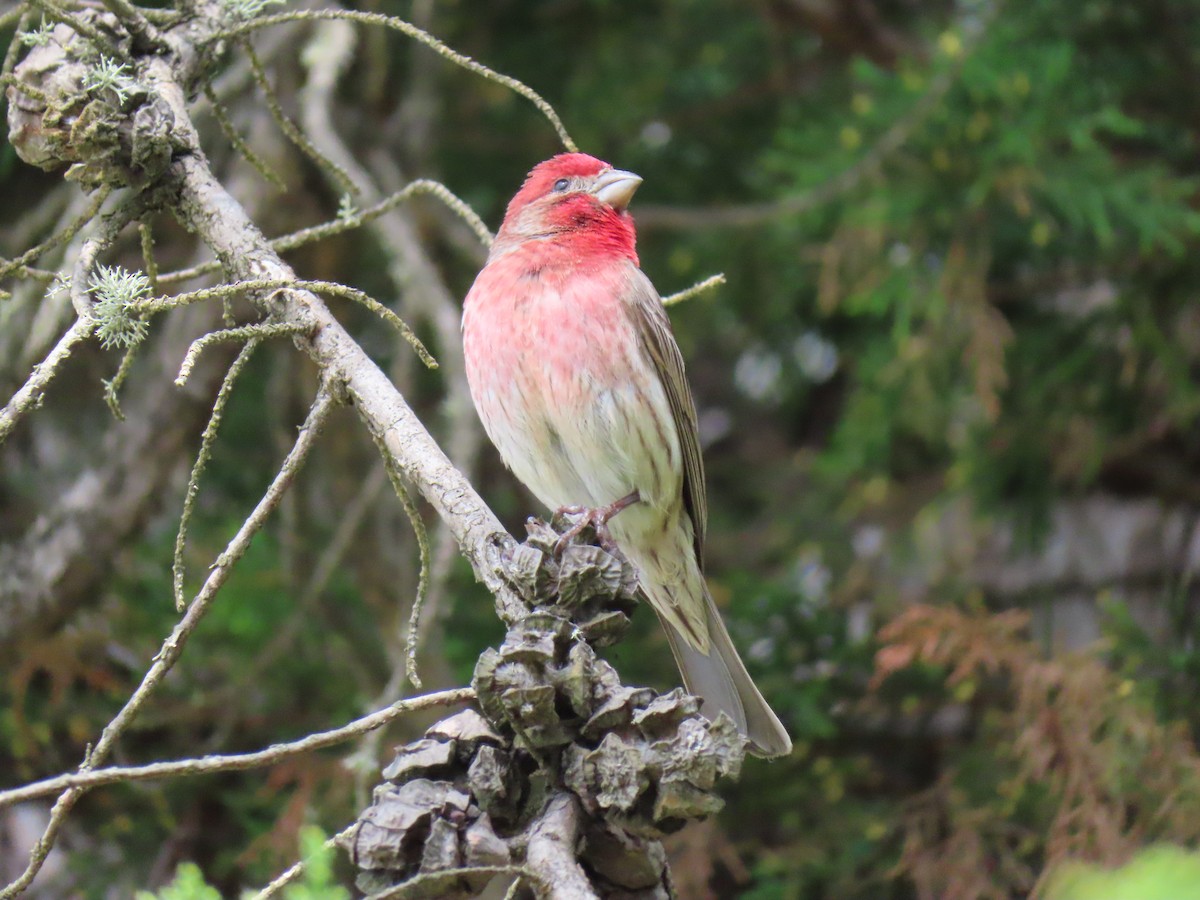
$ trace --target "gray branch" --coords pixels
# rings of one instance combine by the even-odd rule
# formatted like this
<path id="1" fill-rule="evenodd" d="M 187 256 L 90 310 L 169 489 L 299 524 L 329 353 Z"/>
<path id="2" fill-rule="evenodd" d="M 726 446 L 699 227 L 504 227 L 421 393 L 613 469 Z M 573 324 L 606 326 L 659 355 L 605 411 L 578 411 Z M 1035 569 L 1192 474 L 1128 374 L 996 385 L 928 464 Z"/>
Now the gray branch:
<path id="1" fill-rule="evenodd" d="M 580 839 L 580 813 L 578 801 L 570 794 L 558 794 L 550 799 L 543 814 L 530 830 L 526 854 L 527 865 L 543 879 L 533 886 L 538 896 L 547 900 L 586 900 L 597 896 L 577 859 L 577 845 Z"/>

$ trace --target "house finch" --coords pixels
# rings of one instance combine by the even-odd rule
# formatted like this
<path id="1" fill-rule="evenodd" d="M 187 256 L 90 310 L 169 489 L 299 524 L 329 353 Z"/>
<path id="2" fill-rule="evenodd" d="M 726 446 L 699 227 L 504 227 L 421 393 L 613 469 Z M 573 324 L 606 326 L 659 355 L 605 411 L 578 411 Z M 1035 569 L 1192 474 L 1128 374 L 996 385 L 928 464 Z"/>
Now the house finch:
<path id="1" fill-rule="evenodd" d="M 604 530 L 639 572 L 639 587 L 661 620 L 688 690 L 702 698 L 705 716 L 727 712 L 758 755 L 769 757 L 790 753 L 790 738 L 747 674 L 707 589 L 701 568 L 707 503 L 695 410 L 681 355 L 659 294 L 638 266 L 634 225 L 626 208 L 642 179 L 582 153 L 561 154 L 535 167 L 510 203 L 487 262 L 465 299 L 463 325 L 466 368 L 472 396 L 485 429 L 506 464 L 547 508 L 585 508 L 587 520 Z"/>

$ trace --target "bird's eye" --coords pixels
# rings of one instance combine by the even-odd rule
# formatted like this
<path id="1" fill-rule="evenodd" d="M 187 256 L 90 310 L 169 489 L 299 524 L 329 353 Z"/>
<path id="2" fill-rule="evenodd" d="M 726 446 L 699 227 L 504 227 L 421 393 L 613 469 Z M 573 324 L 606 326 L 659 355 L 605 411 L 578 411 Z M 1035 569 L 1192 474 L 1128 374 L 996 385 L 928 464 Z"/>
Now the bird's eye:
<path id="1" fill-rule="evenodd" d="M 563 192 L 569 187 L 570 183 L 569 179 L 563 178 L 556 181 L 553 186 L 553 190 L 556 192 Z"/>

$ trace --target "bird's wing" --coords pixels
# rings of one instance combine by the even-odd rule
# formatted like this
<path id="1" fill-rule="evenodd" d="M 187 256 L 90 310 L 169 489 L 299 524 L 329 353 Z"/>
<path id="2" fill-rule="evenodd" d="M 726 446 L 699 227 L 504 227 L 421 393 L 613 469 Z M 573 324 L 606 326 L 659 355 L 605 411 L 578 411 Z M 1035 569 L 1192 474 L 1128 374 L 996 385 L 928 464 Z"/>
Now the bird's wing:
<path id="1" fill-rule="evenodd" d="M 683 458 L 683 500 L 693 525 L 697 558 L 703 568 L 703 550 L 707 518 L 706 490 L 703 463 L 700 448 L 696 407 L 685 373 L 683 358 L 673 335 L 669 318 L 660 296 L 650 281 L 640 269 L 632 268 L 634 274 L 630 307 L 635 318 L 640 340 L 667 395 Z"/>

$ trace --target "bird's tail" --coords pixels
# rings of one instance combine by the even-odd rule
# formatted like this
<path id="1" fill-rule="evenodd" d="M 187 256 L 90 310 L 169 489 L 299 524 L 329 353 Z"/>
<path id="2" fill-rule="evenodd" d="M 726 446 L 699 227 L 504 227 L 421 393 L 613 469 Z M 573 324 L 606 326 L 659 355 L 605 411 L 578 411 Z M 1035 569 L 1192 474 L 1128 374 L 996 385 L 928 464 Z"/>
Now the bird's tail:
<path id="1" fill-rule="evenodd" d="M 672 651 L 688 691 L 703 700 L 702 712 L 711 719 L 722 711 L 729 715 L 741 733 L 747 736 L 750 742 L 750 753 L 765 758 L 789 755 L 793 745 L 786 731 L 757 688 L 747 671 L 734 645 L 706 587 L 703 591 L 710 650 L 706 653 L 693 646 L 674 624 L 663 616 L 659 616 L 668 637 Z"/>

